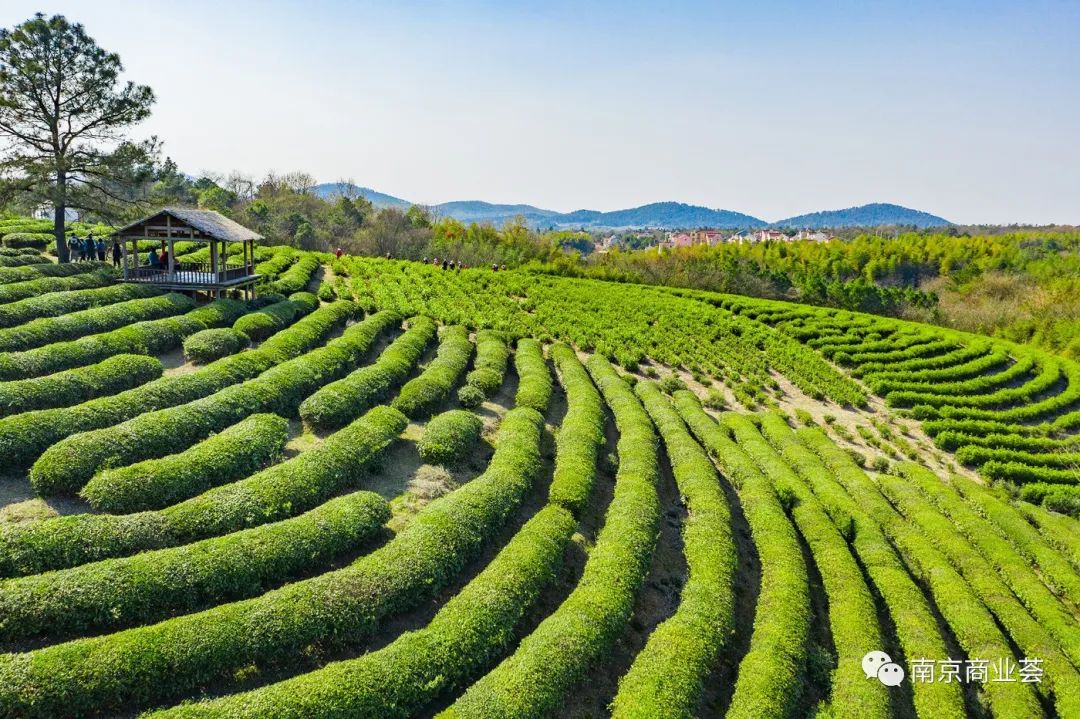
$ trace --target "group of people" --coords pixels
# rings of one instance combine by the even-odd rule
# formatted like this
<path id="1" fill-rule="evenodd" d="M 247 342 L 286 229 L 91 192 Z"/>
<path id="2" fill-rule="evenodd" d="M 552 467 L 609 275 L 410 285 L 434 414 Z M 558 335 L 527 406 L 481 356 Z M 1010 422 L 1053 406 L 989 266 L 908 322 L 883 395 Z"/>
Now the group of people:
<path id="1" fill-rule="evenodd" d="M 82 239 L 72 235 L 68 241 L 69 256 L 72 262 L 106 261 L 106 245 L 102 237 L 95 240 L 91 231 L 86 238 Z M 118 244 L 114 242 L 114 246 L 118 248 Z"/>
<path id="2" fill-rule="evenodd" d="M 156 249 L 151 249 L 148 258 L 148 266 L 152 268 L 163 269 L 167 269 L 169 258 L 167 249 L 165 243 L 162 243 L 160 254 Z"/>

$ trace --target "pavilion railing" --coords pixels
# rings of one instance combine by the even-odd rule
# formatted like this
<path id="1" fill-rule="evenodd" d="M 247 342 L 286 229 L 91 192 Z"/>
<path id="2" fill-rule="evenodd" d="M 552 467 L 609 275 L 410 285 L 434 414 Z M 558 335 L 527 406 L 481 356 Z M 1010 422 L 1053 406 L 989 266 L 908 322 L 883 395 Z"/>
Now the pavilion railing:
<path id="1" fill-rule="evenodd" d="M 174 271 L 170 273 L 167 266 L 153 266 L 143 265 L 126 269 L 128 281 L 155 283 L 175 283 L 213 285 L 254 275 L 253 265 L 227 265 L 215 272 L 210 262 L 179 262 L 174 265 Z"/>

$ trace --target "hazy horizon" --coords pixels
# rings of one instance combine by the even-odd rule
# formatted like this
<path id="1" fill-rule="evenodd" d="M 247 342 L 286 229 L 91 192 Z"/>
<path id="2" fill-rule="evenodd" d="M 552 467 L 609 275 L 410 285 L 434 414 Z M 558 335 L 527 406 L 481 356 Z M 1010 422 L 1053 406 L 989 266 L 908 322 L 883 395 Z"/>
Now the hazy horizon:
<path id="1" fill-rule="evenodd" d="M 617 4 L 442 2 L 357 3 L 323 0 L 300 3 L 112 1 L 41 3 L 6 0 L 0 23 L 9 28 L 37 12 L 65 14 L 125 62 L 124 79 L 151 85 L 159 97 L 152 117 L 132 134 L 161 136 L 167 153 L 188 173 L 306 171 L 322 182 L 344 180 L 427 205 L 454 200 L 523 203 L 563 212 L 586 208 L 605 211 L 670 200 L 745 213 L 768 220 L 883 201 L 933 213 L 958 223 L 1079 224 L 1080 146 L 1075 120 L 1080 114 L 1080 60 L 1071 46 L 1080 27 L 1080 3 L 768 2 L 755 5 L 693 2 Z"/>

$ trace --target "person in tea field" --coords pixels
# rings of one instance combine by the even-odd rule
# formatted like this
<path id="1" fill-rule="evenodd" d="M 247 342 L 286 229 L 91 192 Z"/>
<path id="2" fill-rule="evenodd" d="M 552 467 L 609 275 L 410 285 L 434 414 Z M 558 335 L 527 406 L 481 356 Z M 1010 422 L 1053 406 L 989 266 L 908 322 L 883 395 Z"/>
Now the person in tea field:
<path id="1" fill-rule="evenodd" d="M 81 252 L 81 244 L 74 235 L 68 240 L 69 260 L 75 262 L 79 261 Z"/>
<path id="2" fill-rule="evenodd" d="M 103 239 L 99 238 L 96 242 L 95 246 L 97 255 L 97 259 L 102 262 L 106 262 L 106 247 L 105 243 Z"/>
<path id="3" fill-rule="evenodd" d="M 335 255 L 336 259 L 340 259 L 343 255 L 343 251 L 341 247 L 338 247 L 335 252 Z"/>
<path id="4" fill-rule="evenodd" d="M 122 250 L 118 241 L 114 239 L 112 246 L 112 263 L 114 268 L 118 268 L 121 266 Z"/>
<path id="5" fill-rule="evenodd" d="M 157 252 L 157 250 L 152 248 L 149 253 L 148 260 L 148 266 L 152 268 L 156 268 L 160 266 L 159 258 Z"/>
<path id="6" fill-rule="evenodd" d="M 96 250 L 95 243 L 91 232 L 84 241 L 84 260 L 89 262 L 95 260 Z"/>

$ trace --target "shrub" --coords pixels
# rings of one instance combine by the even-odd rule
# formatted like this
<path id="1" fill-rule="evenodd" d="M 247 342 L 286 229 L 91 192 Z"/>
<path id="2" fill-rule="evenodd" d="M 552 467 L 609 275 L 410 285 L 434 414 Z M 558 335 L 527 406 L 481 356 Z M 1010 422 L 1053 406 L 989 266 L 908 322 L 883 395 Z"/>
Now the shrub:
<path id="1" fill-rule="evenodd" d="M 519 377 L 519 381 L 514 406 L 527 406 L 544 413 L 551 398 L 553 386 L 551 375 L 544 357 L 542 345 L 534 339 L 522 338 L 517 341 L 515 357 L 515 367 Z"/>
<path id="2" fill-rule="evenodd" d="M 669 374 L 659 381 L 659 389 L 666 394 L 672 394 L 677 391 L 687 389 L 685 382 L 675 374 Z"/>
<path id="3" fill-rule="evenodd" d="M 157 319 L 183 313 L 196 307 L 194 300 L 179 293 L 172 293 L 162 296 L 130 300 L 84 310 L 56 317 L 45 317 L 33 320 L 19 326 L 0 329 L 0 352 L 22 351 L 43 345 L 119 328 L 137 321 Z"/>
<path id="4" fill-rule="evenodd" d="M 425 317 L 414 317 L 409 322 L 409 329 L 388 346 L 371 365 L 361 367 L 345 377 L 320 388 L 303 401 L 299 408 L 300 416 L 309 427 L 323 430 L 342 426 L 386 396 L 390 389 L 405 379 L 422 356 L 429 343 L 435 338 L 437 329 L 433 321 Z"/>
<path id="5" fill-rule="evenodd" d="M 48 233 L 12 232 L 13 233 L 4 234 L 1 241 L 5 247 L 14 248 L 32 248 L 36 250 L 43 250 L 55 239 L 53 235 Z"/>
<path id="6" fill-rule="evenodd" d="M 680 592 L 679 605 L 674 614 L 656 627 L 622 679 L 612 705 L 612 717 L 694 716 L 702 696 L 704 681 L 724 646 L 728 644 L 734 632 L 734 578 L 736 566 L 735 545 L 731 530 L 731 515 L 712 461 L 691 436 L 685 424 L 656 384 L 638 381 L 635 391 L 663 439 L 679 491 L 691 519 L 682 527 L 683 551 L 687 563 L 688 577 Z"/>
<path id="7" fill-rule="evenodd" d="M 165 507 L 198 494 L 214 486 L 225 484 L 247 476 L 278 459 L 283 451 L 288 438 L 288 424 L 285 419 L 272 414 L 253 415 L 182 452 L 157 459 L 146 460 L 129 466 L 106 470 L 95 475 L 79 494 L 97 509 L 111 513 L 125 513 Z"/>
<path id="8" fill-rule="evenodd" d="M 840 450 L 812 430 L 799 430 L 799 435 L 825 462 L 856 504 L 874 520 L 904 558 L 912 575 L 926 585 L 958 643 L 969 656 L 1009 656 L 1013 651 L 984 603 L 988 598 L 967 582 L 974 576 L 965 569 L 965 577 L 958 573 L 954 566 L 971 566 L 968 559 L 960 560 L 960 556 L 971 557 L 970 549 L 963 540 L 956 546 L 945 538 L 952 530 L 946 530 L 947 522 L 928 535 L 921 527 L 923 517 L 905 516 L 898 512 L 882 492 L 897 482 L 913 489 L 907 482 L 883 475 L 874 482 Z M 1038 713 L 1038 701 L 1028 688 L 991 682 L 987 693 L 991 710 L 1002 716 L 1028 716 Z M 965 716 L 961 708 L 950 715 Z M 899 495 L 890 496 L 899 504 Z M 934 715 L 946 713 L 940 709 Z"/>
<path id="9" fill-rule="evenodd" d="M 1041 504 L 1046 509 L 1073 517 L 1080 517 L 1080 487 L 1073 485 L 1054 484 L 1038 482 L 1023 485 L 1020 492 L 1020 496 L 1023 500 L 1037 504 Z"/>
<path id="10" fill-rule="evenodd" d="M 710 388 L 707 392 L 703 403 L 706 407 L 717 410 L 722 410 L 726 408 L 727 402 L 723 392 L 715 388 Z"/>
<path id="11" fill-rule="evenodd" d="M 377 533 L 390 516 L 389 505 L 373 492 L 358 492 L 333 499 L 297 517 L 174 548 L 162 549 L 43 574 L 0 581 L 0 638 L 8 640 L 45 635 L 54 638 L 159 620 L 178 612 L 193 611 L 209 605 L 260 594 L 275 584 L 322 565 L 349 549 L 354 549 Z"/>
<path id="12" fill-rule="evenodd" d="M 235 354 L 249 346 L 250 340 L 248 336 L 230 327 L 223 327 L 203 330 L 195 333 L 186 338 L 183 343 L 183 351 L 186 359 L 195 364 L 207 364 L 226 356 Z"/>
<path id="13" fill-rule="evenodd" d="M 49 262 L 44 262 L 40 264 L 17 267 L 0 267 L 0 284 L 22 282 L 47 277 L 66 277 L 105 270 L 111 271 L 106 263 L 94 262 L 60 264 Z"/>
<path id="14" fill-rule="evenodd" d="M 811 552 L 822 578 L 830 609 L 828 619 L 837 656 L 832 675 L 829 702 L 833 715 L 839 719 L 885 718 L 891 716 L 887 691 L 880 683 L 867 682 L 859 664 L 868 646 L 882 646 L 882 637 L 878 627 L 876 601 L 847 543 L 855 538 L 851 523 L 838 527 L 828 514 L 826 508 L 807 483 L 828 473 L 819 460 L 800 442 L 783 417 L 772 411 L 761 417 L 760 435 L 746 430 L 738 434 L 739 448 L 745 450 L 774 484 L 791 494 L 788 510 Z"/>
<path id="15" fill-rule="evenodd" d="M 474 414 L 466 410 L 449 410 L 436 416 L 429 421 L 420 440 L 417 444 L 417 449 L 422 460 L 430 464 L 448 464 L 462 460 L 473 444 L 479 439 L 484 423 Z"/>
<path id="16" fill-rule="evenodd" d="M 77 491 L 99 470 L 177 452 L 251 414 L 270 411 L 285 416 L 293 415 L 301 400 L 329 377 L 343 372 L 366 353 L 386 324 L 383 317 L 355 325 L 327 345 L 313 350 L 333 329 L 355 313 L 357 307 L 348 303 L 335 303 L 319 310 L 267 340 L 260 348 L 224 358 L 191 373 L 172 378 L 175 382 L 137 394 L 118 395 L 112 404 L 104 405 L 94 426 L 54 444 L 38 458 L 31 469 L 31 482 L 42 491 Z"/>
<path id="17" fill-rule="evenodd" d="M 121 354 L 109 358 L 98 364 L 74 369 L 34 378 L 0 383 L 0 415 L 12 415 L 33 410 L 72 406 L 98 397 L 111 395 L 133 388 L 160 377 L 165 369 L 157 358 L 139 355 Z"/>
<path id="18" fill-rule="evenodd" d="M 52 302 L 45 299 L 52 293 L 107 287 L 115 287 L 115 274 L 109 269 L 99 269 L 98 271 L 59 277 L 44 277 L 0 284 L 0 303 L 6 304 L 28 299 L 44 302 Z"/>
<path id="19" fill-rule="evenodd" d="M 45 290 L 44 294 L 0 305 L 0 327 L 4 328 L 11 327 L 41 318 L 67 315 L 73 312 L 129 300 L 153 297 L 163 294 L 161 290 L 150 285 L 130 284 L 111 284 L 107 286 L 95 286 L 91 288 L 66 291 Z M 67 282 L 74 278 L 48 278 L 32 282 Z M 103 274 L 75 275 L 80 280 L 86 278 L 109 277 Z"/>
<path id="20" fill-rule="evenodd" d="M 26 654 L 0 654 L 0 713 L 47 717 L 74 716 L 134 703 L 146 705 L 254 663 L 294 655 L 319 642 L 359 641 L 369 636 L 385 617 L 420 605 L 449 583 L 488 543 L 522 501 L 540 472 L 540 446 L 543 418 L 532 409 L 518 408 L 504 416 L 493 457 L 483 475 L 427 505 L 389 542 L 343 569 L 287 585 L 263 595 L 123 632 L 50 646 Z M 397 417 L 402 428 L 407 419 L 388 408 L 377 408 Z M 313 462 L 310 468 L 325 467 L 325 462 Z M 354 457 L 346 457 L 349 467 L 355 467 Z"/>
<path id="21" fill-rule="evenodd" d="M 612 501 L 578 583 L 567 599 L 519 644 L 515 652 L 469 688 L 461 698 L 442 715 L 442 719 L 489 716 L 493 707 L 501 717 L 548 717 L 561 706 L 572 686 L 584 678 L 589 667 L 606 653 L 630 619 L 637 591 L 648 571 L 660 518 L 660 508 L 656 490 L 658 476 L 656 435 L 640 403 L 606 360 L 594 354 L 588 362 L 589 370 L 613 412 L 620 432 L 619 446 L 620 464 Z M 516 408 L 513 412 L 534 410 Z"/>
<path id="22" fill-rule="evenodd" d="M 266 306 L 256 312 L 244 315 L 234 323 L 233 329 L 245 335 L 253 342 L 261 341 L 278 331 L 286 327 L 298 318 L 315 310 L 319 305 L 319 300 L 315 295 L 305 292 L 297 292 L 284 301 Z"/>
<path id="23" fill-rule="evenodd" d="M 578 517 L 586 505 L 595 481 L 597 458 L 604 441 L 604 420 L 602 400 L 589 375 L 571 347 L 561 343 L 551 345 L 550 354 L 556 365 L 567 399 L 567 410 L 556 435 L 556 462 L 549 493 L 549 502 L 562 505 Z"/>
<path id="24" fill-rule="evenodd" d="M 446 603 L 424 628 L 404 634 L 387 646 L 354 659 L 329 664 L 324 668 L 255 690 L 199 704 L 182 706 L 149 715 L 158 718 L 199 716 L 295 717 L 299 718 L 344 716 L 375 719 L 408 718 L 449 688 L 460 685 L 499 656 L 513 638 L 514 629 L 545 586 L 552 582 L 576 523 L 564 508 L 548 505 L 535 514 L 477 577 Z"/>
<path id="25" fill-rule="evenodd" d="M 943 607 L 943 613 L 958 634 L 959 642 L 982 642 L 977 655 L 972 648 L 964 647 L 975 656 L 992 656 L 990 649 L 1007 656 L 1009 643 L 990 616 L 991 611 L 1027 655 L 1042 657 L 1050 681 L 1057 691 L 1055 698 L 1061 716 L 1071 716 L 1080 705 L 1080 676 L 1074 667 L 1080 635 L 1076 622 L 1007 540 L 999 536 L 988 523 L 966 504 L 954 490 L 928 470 L 914 463 L 903 463 L 900 468 L 905 479 L 885 476 L 879 479 L 880 489 L 905 516 L 907 526 L 921 529 L 923 537 L 933 537 L 935 546 L 960 570 L 970 587 L 974 602 L 982 612 L 953 617 Z M 998 697 L 998 713 L 1003 716 L 1030 716 L 1038 713 L 1038 703 L 1033 693 L 1029 696 L 1013 694 Z M 974 619 L 991 628 L 980 630 Z M 1054 645 L 1054 639 L 1065 651 L 1063 655 Z"/>
<path id="26" fill-rule="evenodd" d="M 510 352 L 504 334 L 491 330 L 482 330 L 476 334 L 476 356 L 473 369 L 466 376 L 465 385 L 458 391 L 458 397 L 463 406 L 470 407 L 478 406 L 502 385 Z"/>
<path id="27" fill-rule="evenodd" d="M 286 270 L 279 275 L 277 279 L 269 284 L 270 290 L 289 295 L 304 290 L 319 267 L 320 263 L 317 257 L 311 254 L 305 254 Z"/>
<path id="28" fill-rule="evenodd" d="M 406 383 L 392 402 L 392 406 L 412 418 L 419 418 L 428 414 L 448 398 L 454 385 L 465 370 L 472 355 L 473 347 L 465 327 L 458 325 L 444 328 L 436 356 L 420 375 Z"/>
<path id="29" fill-rule="evenodd" d="M 21 379 L 43 375 L 101 361 L 113 355 L 127 353 L 151 355 L 163 353 L 179 346 L 184 337 L 206 328 L 229 324 L 244 312 L 244 303 L 228 299 L 216 301 L 180 316 L 140 322 L 110 332 L 87 336 L 72 341 L 55 343 L 24 352 L 0 354 L 0 380 Z"/>

